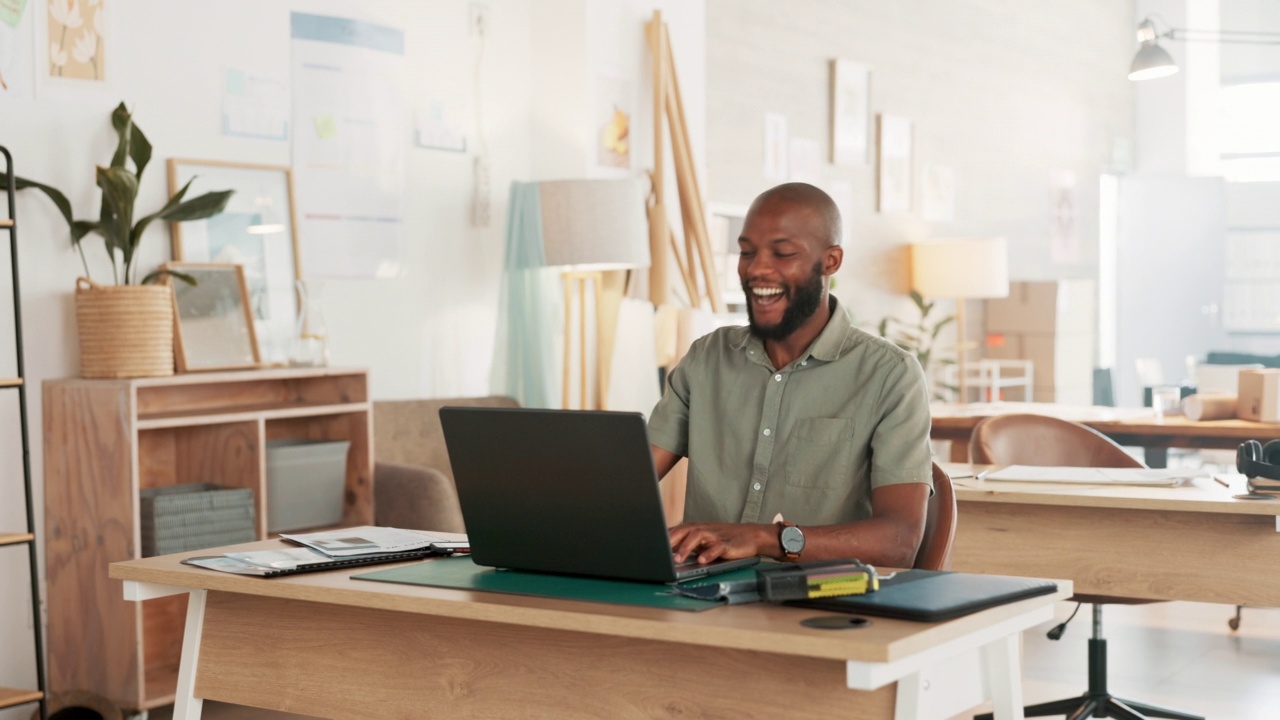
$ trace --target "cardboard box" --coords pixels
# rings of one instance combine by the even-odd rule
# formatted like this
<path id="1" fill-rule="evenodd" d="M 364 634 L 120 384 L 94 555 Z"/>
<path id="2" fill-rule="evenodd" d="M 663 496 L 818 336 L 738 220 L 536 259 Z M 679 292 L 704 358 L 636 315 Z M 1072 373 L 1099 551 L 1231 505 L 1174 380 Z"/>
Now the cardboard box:
<path id="1" fill-rule="evenodd" d="M 1239 392 L 1237 400 L 1237 417 L 1241 419 L 1273 423 L 1280 422 L 1280 368 L 1241 370 L 1239 374 Z"/>
<path id="2" fill-rule="evenodd" d="M 1072 335 L 1093 335 L 1096 318 L 1096 285 L 1091 279 L 1066 279 L 1052 281 L 1010 282 L 1010 296 L 985 301 L 985 327 L 988 332 L 1042 333 Z"/>
<path id="3" fill-rule="evenodd" d="M 984 356 L 995 359 L 1025 359 L 1033 362 L 1033 386 L 1038 388 L 1073 387 L 1092 388 L 1094 348 L 1093 335 L 1078 335 L 1064 336 L 1040 333 L 1010 333 L 988 333 L 985 343 Z"/>

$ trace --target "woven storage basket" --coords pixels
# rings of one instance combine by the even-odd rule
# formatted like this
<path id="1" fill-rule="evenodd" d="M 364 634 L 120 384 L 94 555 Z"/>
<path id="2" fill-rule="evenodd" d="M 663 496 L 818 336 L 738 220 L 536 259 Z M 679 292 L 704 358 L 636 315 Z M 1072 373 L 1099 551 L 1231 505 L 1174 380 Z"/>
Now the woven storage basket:
<path id="1" fill-rule="evenodd" d="M 132 285 L 102 286 L 84 278 L 78 278 L 76 292 L 76 312 L 81 364 L 81 376 L 87 378 L 127 378 L 168 376 L 174 374 L 174 326 L 172 288 L 166 285 Z"/>

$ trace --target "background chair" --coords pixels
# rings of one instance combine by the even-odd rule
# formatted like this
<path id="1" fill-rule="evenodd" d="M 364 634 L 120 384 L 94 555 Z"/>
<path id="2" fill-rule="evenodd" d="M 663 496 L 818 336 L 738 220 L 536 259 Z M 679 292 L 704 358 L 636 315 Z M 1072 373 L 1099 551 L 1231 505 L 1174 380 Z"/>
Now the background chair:
<path id="1" fill-rule="evenodd" d="M 929 500 L 924 533 L 913 565 L 914 569 L 935 570 L 948 570 L 951 566 L 951 556 L 957 524 L 957 506 L 951 480 L 944 470 L 934 463 L 932 472 L 934 492 Z"/>
<path id="2" fill-rule="evenodd" d="M 374 427 L 374 494 L 375 524 L 382 526 L 448 532 L 465 532 L 463 520 L 439 417 L 439 408 L 447 406 L 520 407 L 515 399 L 504 396 L 385 401 L 376 401 L 373 405 Z"/>
<path id="3" fill-rule="evenodd" d="M 1086 426 L 1052 417 L 1028 414 L 1012 414 L 986 418 L 976 426 L 970 440 L 970 459 L 975 464 L 1129 468 L 1145 467 L 1109 438 Z M 1023 710 L 1026 716 L 1068 715 L 1072 718 L 1103 717 L 1138 720 L 1148 717 L 1171 718 L 1178 720 L 1205 720 L 1201 716 L 1115 697 L 1107 690 L 1106 641 L 1102 635 L 1102 604 L 1140 604 L 1154 601 L 1150 600 L 1085 594 L 1075 594 L 1073 601 L 1093 604 L 1093 634 L 1089 641 L 1088 660 L 1088 688 L 1084 695 L 1028 706 Z M 1050 631 L 1050 639 L 1058 639 L 1065 628 L 1065 622 Z M 990 720 L 993 716 L 989 713 L 976 716 L 980 720 Z"/>

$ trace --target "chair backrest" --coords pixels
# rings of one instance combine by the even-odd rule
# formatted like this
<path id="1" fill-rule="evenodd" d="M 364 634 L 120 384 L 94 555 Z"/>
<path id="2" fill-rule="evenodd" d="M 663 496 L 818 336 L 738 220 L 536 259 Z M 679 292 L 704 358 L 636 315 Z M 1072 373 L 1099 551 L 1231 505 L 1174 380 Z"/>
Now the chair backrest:
<path id="1" fill-rule="evenodd" d="M 1129 455 L 1114 441 L 1089 427 L 1062 419 L 1032 414 L 1010 414 L 985 418 L 976 425 L 971 436 L 969 448 L 970 461 L 975 464 L 1126 468 L 1146 467 L 1143 463 Z"/>
<path id="2" fill-rule="evenodd" d="M 933 468 L 934 493 L 929 500 L 924 534 L 912 568 L 931 570 L 946 570 L 950 568 L 952 551 L 957 523 L 957 505 L 950 478 L 935 462 Z"/>
<path id="3" fill-rule="evenodd" d="M 453 475 L 439 418 L 439 408 L 446 406 L 517 407 L 519 403 L 513 398 L 502 396 L 423 399 L 378 401 L 373 402 L 374 460 L 436 469 L 452 481 Z"/>

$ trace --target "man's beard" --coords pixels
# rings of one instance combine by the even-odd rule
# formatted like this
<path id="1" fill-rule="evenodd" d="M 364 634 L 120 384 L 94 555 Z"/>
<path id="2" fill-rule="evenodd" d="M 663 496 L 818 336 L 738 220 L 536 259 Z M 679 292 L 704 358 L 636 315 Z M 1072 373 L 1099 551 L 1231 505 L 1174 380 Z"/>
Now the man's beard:
<path id="1" fill-rule="evenodd" d="M 795 330 L 815 313 L 821 300 L 825 279 L 822 273 L 822 263 L 820 259 L 814 266 L 811 277 L 797 286 L 784 286 L 784 293 L 787 299 L 788 305 L 780 321 L 775 326 L 765 327 L 758 324 L 754 316 L 753 303 L 749 300 L 747 306 L 750 331 L 757 337 L 763 340 L 781 341 L 790 336 Z M 748 281 L 744 278 L 742 282 L 744 292 L 748 298 L 753 297 Z"/>

